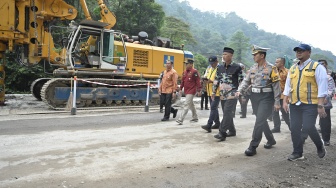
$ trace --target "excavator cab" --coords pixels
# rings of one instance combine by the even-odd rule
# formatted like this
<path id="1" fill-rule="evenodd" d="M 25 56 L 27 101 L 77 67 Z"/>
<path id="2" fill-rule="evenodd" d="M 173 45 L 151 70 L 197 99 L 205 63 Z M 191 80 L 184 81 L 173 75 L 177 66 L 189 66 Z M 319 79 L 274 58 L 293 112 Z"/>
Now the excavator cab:
<path id="1" fill-rule="evenodd" d="M 103 28 L 109 24 L 91 20 L 83 20 L 77 27 L 70 35 L 68 39 L 67 52 L 66 64 L 69 70 L 93 69 L 105 71 L 111 71 L 115 74 L 124 74 L 125 69 L 127 61 L 126 47 L 123 40 L 122 33 L 112 30 Z M 117 45 L 114 43 L 120 43 L 121 41 L 122 45 Z M 117 38 L 120 41 L 116 41 Z"/>

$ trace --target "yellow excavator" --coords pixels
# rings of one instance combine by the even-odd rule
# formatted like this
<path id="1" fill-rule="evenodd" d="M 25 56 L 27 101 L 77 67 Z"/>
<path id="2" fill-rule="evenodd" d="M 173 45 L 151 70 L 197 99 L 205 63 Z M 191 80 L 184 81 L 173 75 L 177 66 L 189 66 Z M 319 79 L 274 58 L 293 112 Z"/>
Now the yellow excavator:
<path id="1" fill-rule="evenodd" d="M 148 40 L 148 34 L 143 31 L 136 36 L 129 37 L 121 32 L 112 29 L 116 22 L 116 18 L 101 0 L 96 0 L 100 8 L 101 21 L 92 20 L 86 4 L 85 0 L 79 0 L 86 18 L 77 24 L 73 21 L 77 16 L 77 9 L 61 0 L 0 0 L 0 11 L 5 16 L 0 22 L 0 106 L 5 100 L 5 64 L 14 62 L 6 62 L 6 56 L 15 54 L 16 62 L 26 65 L 32 65 L 46 60 L 54 69 L 53 73 L 55 78 L 41 78 L 34 81 L 31 86 L 31 92 L 38 100 L 42 100 L 53 109 L 64 108 L 68 100 L 71 89 L 71 77 L 77 76 L 78 83 L 76 93 L 77 107 L 97 107 L 117 105 L 142 105 L 146 99 L 147 82 L 151 82 L 151 90 L 150 94 L 151 102 L 157 103 L 158 97 L 156 85 L 158 77 L 162 71 L 167 60 L 174 61 L 174 69 L 181 75 L 184 69 L 184 60 L 193 59 L 193 54 L 180 48 L 173 48 L 170 39 L 162 37 L 156 37 L 152 40 Z M 63 37 L 60 45 L 55 45 L 52 36 L 59 28 L 51 24 L 56 20 L 72 20 L 67 28 L 62 28 L 68 33 L 67 37 Z"/>

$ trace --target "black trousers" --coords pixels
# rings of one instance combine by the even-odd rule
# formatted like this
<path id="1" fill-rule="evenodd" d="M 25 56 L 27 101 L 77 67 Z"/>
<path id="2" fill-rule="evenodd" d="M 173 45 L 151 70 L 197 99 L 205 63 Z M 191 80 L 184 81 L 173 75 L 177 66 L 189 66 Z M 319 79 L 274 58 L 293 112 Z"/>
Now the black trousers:
<path id="1" fill-rule="evenodd" d="M 223 112 L 223 118 L 220 125 L 219 130 L 222 134 L 222 135 L 226 135 L 226 131 L 228 130 L 235 133 L 236 131 L 235 126 L 233 120 L 234 112 L 236 108 L 237 103 L 237 99 L 231 99 L 227 100 L 221 100 L 221 105 Z"/>
<path id="2" fill-rule="evenodd" d="M 274 104 L 274 96 L 273 92 L 267 92 L 263 93 L 252 93 L 251 96 L 251 101 L 253 110 L 256 116 L 256 119 L 252 135 L 252 140 L 250 143 L 250 147 L 257 148 L 259 145 L 262 138 L 262 136 L 263 132 L 265 136 L 268 141 L 273 141 L 274 139 L 273 135 L 270 129 L 268 124 L 267 119 L 272 113 Z"/>
<path id="3" fill-rule="evenodd" d="M 163 95 L 161 93 L 160 97 L 160 101 L 159 106 L 160 104 L 160 109 L 163 109 L 164 103 L 165 102 L 164 99 Z"/>
<path id="4" fill-rule="evenodd" d="M 205 108 L 208 108 L 208 96 L 207 92 L 202 92 L 201 99 L 201 107 L 203 110 L 203 102 L 205 104 Z"/>
<path id="5" fill-rule="evenodd" d="M 172 97 L 172 93 L 161 93 L 162 98 L 164 105 L 165 109 L 164 114 L 164 118 L 169 119 L 170 115 L 171 107 Z"/>
<path id="6" fill-rule="evenodd" d="M 321 133 L 323 141 L 330 141 L 331 128 L 331 124 L 330 109 L 325 109 L 326 114 L 327 112 L 327 117 L 323 118 L 320 118 L 320 123 Z"/>
<path id="7" fill-rule="evenodd" d="M 279 112 L 273 111 L 273 115 L 274 129 L 276 130 L 280 130 L 281 122 L 279 114 Z M 286 113 L 284 109 L 282 107 L 283 103 L 283 99 L 280 99 L 280 103 L 281 107 L 280 109 L 282 114 L 282 116 L 285 122 L 288 126 L 288 127 L 290 131 L 290 124 L 289 113 Z"/>
<path id="8" fill-rule="evenodd" d="M 250 95 L 246 95 L 245 98 L 246 102 L 244 103 L 242 103 L 242 99 L 240 95 L 239 100 L 241 107 L 242 116 L 246 116 L 247 112 L 247 106 L 250 99 Z"/>

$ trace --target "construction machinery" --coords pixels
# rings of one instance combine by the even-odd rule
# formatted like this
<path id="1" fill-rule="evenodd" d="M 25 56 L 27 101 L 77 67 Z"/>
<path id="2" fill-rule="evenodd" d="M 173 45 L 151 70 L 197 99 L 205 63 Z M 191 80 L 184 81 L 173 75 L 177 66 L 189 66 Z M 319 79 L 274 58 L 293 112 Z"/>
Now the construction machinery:
<path id="1" fill-rule="evenodd" d="M 15 54 L 16 62 L 26 65 L 36 64 L 42 61 L 47 61 L 54 69 L 54 78 L 42 78 L 35 80 L 31 86 L 32 93 L 38 100 L 42 100 L 53 109 L 64 108 L 68 100 L 71 88 L 71 77 L 77 76 L 76 104 L 80 107 L 96 107 L 116 105 L 140 105 L 145 103 L 148 83 L 151 84 L 150 100 L 155 103 L 159 100 L 156 86 L 159 75 L 162 71 L 167 60 L 175 61 L 174 68 L 181 77 L 184 67 L 183 62 L 187 59 L 193 59 L 193 53 L 181 49 L 172 48 L 171 40 L 159 36 L 150 41 L 146 32 L 140 32 L 138 36 L 128 37 L 121 32 L 110 29 L 116 24 L 116 18 L 105 5 L 102 0 L 96 0 L 101 10 L 101 21 L 95 21 L 91 19 L 85 0 L 80 0 L 86 19 L 77 24 L 72 21 L 66 29 L 68 36 L 62 38 L 61 44 L 55 45 L 52 35 L 57 26 L 53 26 L 54 20 L 73 20 L 77 15 L 77 9 L 61 0 L 0 0 L 0 12 L 4 13 L 4 19 L 0 20 L 0 100 L 0 104 L 5 102 L 5 74 L 6 56 Z"/>

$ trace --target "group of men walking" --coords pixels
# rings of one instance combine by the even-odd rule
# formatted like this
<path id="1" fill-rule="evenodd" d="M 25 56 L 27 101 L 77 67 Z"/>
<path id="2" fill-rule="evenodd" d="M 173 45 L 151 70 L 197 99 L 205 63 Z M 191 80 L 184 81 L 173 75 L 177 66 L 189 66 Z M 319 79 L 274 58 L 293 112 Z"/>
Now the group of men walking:
<path id="1" fill-rule="evenodd" d="M 288 156 L 288 160 L 297 160 L 303 158 L 303 146 L 305 139 L 309 136 L 313 141 L 317 149 L 317 153 L 320 158 L 324 157 L 326 153 L 325 146 L 329 146 L 330 134 L 330 108 L 328 107 L 335 85 L 328 81 L 328 77 L 325 64 L 328 63 L 324 60 L 320 60 L 320 63 L 314 61 L 310 58 L 311 52 L 311 47 L 306 44 L 301 44 L 293 49 L 295 51 L 297 60 L 289 70 L 285 68 L 285 58 L 277 58 L 274 66 L 266 60 L 268 49 L 254 45 L 252 51 L 253 58 L 255 63 L 245 75 L 241 65 L 233 62 L 234 49 L 228 47 L 224 47 L 222 56 L 223 64 L 219 64 L 216 56 L 209 56 L 209 67 L 202 79 L 197 70 L 193 68 L 193 60 L 189 60 L 185 62 L 187 67 L 183 74 L 180 87 L 177 89 L 177 76 L 176 71 L 167 69 L 164 74 L 159 91 L 165 102 L 165 114 L 162 121 L 168 120 L 171 112 L 171 99 L 175 97 L 175 91 L 184 89 L 186 99 L 177 123 L 181 125 L 189 109 L 193 112 L 191 122 L 197 122 L 198 118 L 194 104 L 193 99 L 196 93 L 200 95 L 202 88 L 200 83 L 201 79 L 206 85 L 206 91 L 210 100 L 210 114 L 206 125 L 201 127 L 209 133 L 214 129 L 219 128 L 218 132 L 214 137 L 220 141 L 225 141 L 227 137 L 234 136 L 237 134 L 233 120 L 238 98 L 239 98 L 242 105 L 246 106 L 246 97 L 251 100 L 253 112 L 256 117 L 252 134 L 252 139 L 248 147 L 245 151 L 246 156 L 251 156 L 255 155 L 262 138 L 263 133 L 268 141 L 263 147 L 270 150 L 276 143 L 273 133 L 280 132 L 280 127 L 281 123 L 279 115 L 279 109 L 283 118 L 291 131 L 291 135 L 293 146 L 293 152 Z M 320 124 L 322 132 L 322 140 L 315 126 L 317 115 L 320 115 Z M 274 128 L 271 130 L 267 120 L 273 113 Z M 223 116 L 220 122 L 218 108 L 220 102 Z M 242 118 L 246 117 L 246 110 L 244 115 L 243 113 Z M 173 112 L 176 116 L 177 110 Z"/>

